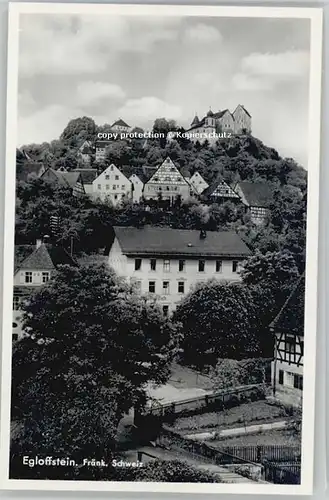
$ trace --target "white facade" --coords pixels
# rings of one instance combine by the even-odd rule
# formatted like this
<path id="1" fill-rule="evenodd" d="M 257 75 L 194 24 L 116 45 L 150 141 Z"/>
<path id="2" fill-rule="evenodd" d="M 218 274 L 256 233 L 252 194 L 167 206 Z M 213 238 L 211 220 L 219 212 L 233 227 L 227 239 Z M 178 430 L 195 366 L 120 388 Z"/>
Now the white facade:
<path id="1" fill-rule="evenodd" d="M 109 255 L 109 265 L 121 276 L 125 277 L 135 288 L 137 293 L 157 302 L 165 315 L 172 313 L 181 299 L 193 289 L 196 284 L 205 282 L 213 278 L 225 281 L 240 281 L 239 268 L 242 258 L 230 259 L 218 256 L 218 258 L 210 258 L 203 256 L 183 256 L 179 258 L 178 256 L 165 258 L 156 254 L 148 256 L 127 256 L 123 252 L 116 237 Z"/>
<path id="2" fill-rule="evenodd" d="M 104 202 L 109 201 L 114 205 L 116 205 L 123 201 L 132 199 L 132 182 L 113 164 L 112 164 L 104 170 L 93 182 L 93 198 L 98 199 Z"/>
<path id="3" fill-rule="evenodd" d="M 194 188 L 198 194 L 201 194 L 205 189 L 209 187 L 208 183 L 205 181 L 199 172 L 195 172 L 189 180 L 189 182 Z"/>
<path id="4" fill-rule="evenodd" d="M 131 182 L 133 187 L 132 194 L 132 198 L 133 202 L 137 202 L 138 203 L 140 202 L 143 195 L 143 191 L 144 185 L 140 178 L 135 174 L 132 174 L 129 178 L 130 182 Z"/>

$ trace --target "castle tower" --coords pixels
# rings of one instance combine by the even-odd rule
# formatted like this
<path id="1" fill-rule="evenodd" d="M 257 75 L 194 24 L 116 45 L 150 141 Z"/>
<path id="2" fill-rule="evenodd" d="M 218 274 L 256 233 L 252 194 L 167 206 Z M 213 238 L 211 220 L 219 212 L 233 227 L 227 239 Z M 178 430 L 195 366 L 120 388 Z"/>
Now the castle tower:
<path id="1" fill-rule="evenodd" d="M 200 121 L 196 113 L 195 116 L 192 122 L 191 123 L 191 127 L 198 125 L 199 125 Z"/>
<path id="2" fill-rule="evenodd" d="M 213 114 L 213 113 L 210 108 L 207 114 L 205 122 L 205 125 L 208 127 L 215 127 L 215 120 Z"/>

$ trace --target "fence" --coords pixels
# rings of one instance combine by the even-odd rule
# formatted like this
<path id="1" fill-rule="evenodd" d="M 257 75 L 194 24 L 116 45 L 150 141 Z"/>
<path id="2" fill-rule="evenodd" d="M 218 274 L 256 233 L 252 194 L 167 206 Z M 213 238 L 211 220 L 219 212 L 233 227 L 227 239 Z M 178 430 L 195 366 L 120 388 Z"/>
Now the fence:
<path id="1" fill-rule="evenodd" d="M 261 463 L 265 460 L 277 463 L 285 462 L 289 463 L 293 462 L 296 463 L 300 463 L 301 457 L 301 450 L 300 446 L 272 445 L 258 445 L 254 446 L 243 446 L 221 447 L 219 450 L 226 453 L 237 456 L 245 460 L 253 462 Z"/>
<path id="2" fill-rule="evenodd" d="M 275 484 L 300 484 L 301 474 L 300 475 L 301 468 L 298 464 L 283 466 L 268 462 L 269 463 L 264 463 L 264 477 L 265 481 L 271 482 Z"/>
<path id="3" fill-rule="evenodd" d="M 248 401 L 254 401 L 265 398 L 264 385 L 249 385 L 235 388 L 234 390 L 224 391 L 217 392 L 209 395 L 204 395 L 189 399 L 164 404 L 158 403 L 152 407 L 145 409 L 142 415 L 152 415 L 156 417 L 160 417 L 164 421 L 170 420 L 174 416 L 176 419 L 178 416 L 189 415 L 196 413 L 201 413 L 233 407 Z"/>
<path id="4" fill-rule="evenodd" d="M 198 460 L 202 459 L 204 461 L 218 465 L 237 464 L 244 464 L 249 463 L 250 466 L 257 467 L 261 465 L 243 459 L 237 456 L 231 455 L 231 454 L 217 449 L 208 444 L 183 437 L 183 436 L 166 428 L 163 428 L 156 441 L 157 445 L 164 448 L 180 452 L 184 451 Z"/>

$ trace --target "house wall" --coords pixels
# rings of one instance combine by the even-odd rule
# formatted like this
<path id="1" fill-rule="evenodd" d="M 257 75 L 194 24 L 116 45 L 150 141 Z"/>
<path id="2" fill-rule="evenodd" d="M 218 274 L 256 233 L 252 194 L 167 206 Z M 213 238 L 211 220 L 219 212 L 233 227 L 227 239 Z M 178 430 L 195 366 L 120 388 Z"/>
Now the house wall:
<path id="1" fill-rule="evenodd" d="M 132 194 L 132 198 L 134 202 L 140 202 L 141 199 L 143 195 L 143 192 L 144 184 L 136 174 L 132 174 L 129 179 L 133 186 Z"/>
<path id="2" fill-rule="evenodd" d="M 295 375 L 303 376 L 303 344 L 304 340 L 303 336 L 295 336 L 294 352 L 291 352 L 290 342 L 285 343 L 287 335 L 282 335 L 276 334 L 276 342 L 275 359 L 272 363 L 271 367 L 272 377 L 272 386 L 275 391 L 275 397 L 287 404 L 291 404 L 297 406 L 301 404 L 303 390 L 298 387 L 294 387 Z"/>
<path id="3" fill-rule="evenodd" d="M 230 112 L 227 111 L 223 116 L 216 120 L 217 123 L 221 128 L 223 132 L 234 132 L 235 130 L 235 122 L 233 117 Z"/>
<path id="4" fill-rule="evenodd" d="M 195 172 L 192 176 L 189 181 L 193 186 L 197 192 L 199 194 L 200 194 L 209 186 L 208 184 L 198 172 Z"/>
<path id="5" fill-rule="evenodd" d="M 112 164 L 93 181 L 93 193 L 92 195 L 94 199 L 99 199 L 104 202 L 107 200 L 111 201 L 113 205 L 117 205 L 124 200 L 131 199 L 132 195 L 132 184 L 128 178 L 114 165 Z"/>
<path id="6" fill-rule="evenodd" d="M 205 269 L 203 272 L 199 271 L 199 257 L 191 258 L 184 257 L 166 258 L 157 255 L 145 257 L 139 256 L 124 256 L 116 238 L 109 254 L 109 265 L 114 268 L 118 274 L 125 277 L 132 284 L 136 286 L 136 292 L 155 300 L 159 303 L 160 307 L 168 306 L 168 313 L 173 312 L 180 300 L 193 289 L 194 286 L 213 278 L 225 281 L 240 281 L 239 268 L 234 272 L 232 259 L 220 259 L 208 258 L 200 256 L 200 260 L 205 260 Z M 222 268 L 220 272 L 216 272 L 216 260 L 222 260 Z M 135 270 L 135 259 L 141 259 L 141 266 L 140 270 Z M 183 270 L 179 272 L 179 260 L 185 260 L 185 265 Z M 155 291 L 150 293 L 149 288 L 149 282 L 155 282 Z M 156 259 L 156 270 L 151 269 L 151 259 Z M 178 283 L 184 283 L 184 291 L 178 291 Z M 169 282 L 169 288 L 164 288 L 163 282 Z M 240 263 L 242 259 L 236 259 Z M 166 261 L 170 261 L 168 266 Z"/>
<path id="7" fill-rule="evenodd" d="M 157 182 L 156 183 L 148 182 L 145 185 L 143 194 L 145 199 L 148 200 L 152 199 L 157 200 L 161 192 L 162 200 L 170 200 L 173 202 L 179 196 L 181 196 L 182 201 L 188 200 L 193 194 L 190 186 L 186 182 L 186 185 L 177 185 L 161 183 Z"/>
<path id="8" fill-rule="evenodd" d="M 244 128 L 248 131 L 246 132 L 251 132 L 251 118 L 245 111 L 242 106 L 239 105 L 233 113 L 235 124 L 235 133 L 241 133 Z"/>

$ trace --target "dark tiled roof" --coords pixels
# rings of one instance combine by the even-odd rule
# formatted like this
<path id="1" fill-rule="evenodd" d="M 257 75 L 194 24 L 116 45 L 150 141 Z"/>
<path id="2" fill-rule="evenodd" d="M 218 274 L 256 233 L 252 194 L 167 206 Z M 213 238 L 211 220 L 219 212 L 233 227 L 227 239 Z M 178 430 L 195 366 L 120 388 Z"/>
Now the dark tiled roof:
<path id="1" fill-rule="evenodd" d="M 270 202 L 272 198 L 272 191 L 270 187 L 266 183 L 252 182 L 240 182 L 236 185 L 239 186 L 249 206 L 262 207 L 268 207 Z"/>
<path id="2" fill-rule="evenodd" d="M 224 116 L 225 113 L 228 112 L 230 113 L 228 109 L 225 109 L 225 110 L 217 112 L 213 115 L 215 119 L 216 118 L 222 118 L 220 117 Z"/>
<path id="3" fill-rule="evenodd" d="M 277 316 L 271 324 L 270 327 L 279 332 L 283 332 L 296 335 L 303 335 L 304 329 L 304 318 L 305 296 L 305 276 L 302 275 Z"/>
<path id="4" fill-rule="evenodd" d="M 121 119 L 119 119 L 113 123 L 112 127 L 117 126 L 121 126 L 130 128 L 129 127 L 129 125 L 120 118 Z"/>
<path id="5" fill-rule="evenodd" d="M 83 183 L 84 185 L 88 184 L 92 184 L 93 181 L 97 178 L 99 174 L 97 170 L 95 169 L 87 169 L 80 168 L 82 169 L 75 169 L 74 172 L 80 173 L 82 178 Z"/>
<path id="6" fill-rule="evenodd" d="M 29 255 L 19 262 L 15 268 L 16 273 L 19 269 L 42 270 L 53 270 L 59 265 L 69 264 L 70 265 L 76 265 L 74 259 L 61 247 L 49 244 L 42 243 L 39 247 L 34 249 Z"/>
<path id="7" fill-rule="evenodd" d="M 199 119 L 197 115 L 196 114 L 191 124 L 191 126 L 198 125 L 200 123 Z"/>
<path id="8" fill-rule="evenodd" d="M 220 197 L 221 195 L 225 198 L 230 198 L 239 199 L 239 197 L 237 193 L 222 179 L 218 179 L 214 182 L 207 188 L 202 192 L 202 196 L 215 196 Z M 216 189 L 219 192 L 215 193 Z"/>
<path id="9" fill-rule="evenodd" d="M 66 187 L 74 188 L 79 181 L 82 180 L 81 177 L 80 173 L 76 171 L 67 172 L 63 172 L 50 168 L 45 171 L 45 173 L 41 176 L 43 177 L 44 175 L 46 179 L 49 174 L 51 174 L 53 179 L 57 179 L 59 183 L 60 184 Z"/>
<path id="10" fill-rule="evenodd" d="M 251 253 L 247 246 L 235 232 L 207 232 L 205 240 L 200 238 L 200 232 L 196 230 L 184 230 L 167 228 L 151 227 L 145 227 L 141 229 L 132 227 L 121 227 L 115 226 L 114 230 L 124 255 L 183 255 L 187 256 L 240 257 L 247 257 Z"/>

